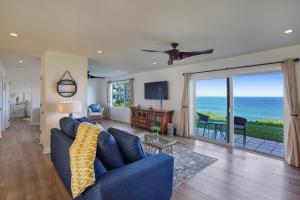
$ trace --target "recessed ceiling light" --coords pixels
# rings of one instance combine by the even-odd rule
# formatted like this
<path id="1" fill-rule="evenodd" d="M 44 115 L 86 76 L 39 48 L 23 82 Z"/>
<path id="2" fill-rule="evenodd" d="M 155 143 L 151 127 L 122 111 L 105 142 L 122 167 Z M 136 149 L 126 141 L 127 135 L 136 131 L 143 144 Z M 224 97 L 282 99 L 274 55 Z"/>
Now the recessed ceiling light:
<path id="1" fill-rule="evenodd" d="M 100 50 L 98 50 L 97 53 L 99 53 L 99 54 L 103 52 Z"/>
<path id="2" fill-rule="evenodd" d="M 22 63 L 23 63 L 23 60 L 20 60 L 17 62 Z"/>
<path id="3" fill-rule="evenodd" d="M 154 62 L 153 61 L 153 65 L 156 65 L 158 63 Z"/>
<path id="4" fill-rule="evenodd" d="M 16 33 L 11 32 L 10 35 L 10 36 L 14 37 L 18 37 L 18 34 Z"/>
<path id="5" fill-rule="evenodd" d="M 18 67 L 18 70 L 22 70 L 23 68 L 22 67 Z"/>
<path id="6" fill-rule="evenodd" d="M 284 33 L 287 34 L 291 33 L 295 30 L 291 29 L 287 29 L 289 30 L 285 30 Z"/>

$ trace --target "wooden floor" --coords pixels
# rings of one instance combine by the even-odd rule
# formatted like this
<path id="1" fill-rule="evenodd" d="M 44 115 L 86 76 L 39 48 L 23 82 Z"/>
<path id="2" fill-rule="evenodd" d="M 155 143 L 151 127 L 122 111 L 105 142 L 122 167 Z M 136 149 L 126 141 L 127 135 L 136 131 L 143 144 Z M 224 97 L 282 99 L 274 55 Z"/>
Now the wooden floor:
<path id="1" fill-rule="evenodd" d="M 234 200 L 259 200 L 263 199 L 270 200 L 280 199 L 285 200 L 296 200 L 300 199 L 300 170 L 286 164 L 282 161 L 243 151 L 228 148 L 191 139 L 186 139 L 177 137 L 180 146 L 218 159 L 217 161 L 186 182 L 175 189 L 173 197 L 174 200 L 211 200 L 215 199 Z M 39 143 L 39 132 L 38 127 L 31 127 L 27 121 L 18 120 L 12 122 L 12 126 L 4 132 L 3 137 L 0 141 L 0 200 L 43 199 L 41 200 L 53 199 L 58 200 L 71 199 L 58 176 L 50 160 L 49 155 L 42 154 L 42 149 Z M 136 133 L 146 132 L 143 130 L 133 129 L 126 124 L 110 121 L 102 121 L 103 126 L 107 128 L 111 126 L 121 128 Z"/>

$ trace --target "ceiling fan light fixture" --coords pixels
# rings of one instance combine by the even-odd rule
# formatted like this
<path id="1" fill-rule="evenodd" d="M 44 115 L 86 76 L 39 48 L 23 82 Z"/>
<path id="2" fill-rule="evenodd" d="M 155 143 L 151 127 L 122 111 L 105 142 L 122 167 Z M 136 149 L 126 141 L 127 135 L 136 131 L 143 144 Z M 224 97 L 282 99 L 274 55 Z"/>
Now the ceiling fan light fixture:
<path id="1" fill-rule="evenodd" d="M 158 63 L 154 62 L 153 61 L 153 65 L 156 65 Z"/>
<path id="2" fill-rule="evenodd" d="M 11 32 L 10 35 L 10 36 L 14 37 L 18 37 L 18 34 L 16 33 Z"/>
<path id="3" fill-rule="evenodd" d="M 100 50 L 98 50 L 97 53 L 101 54 L 103 52 Z"/>
<path id="4" fill-rule="evenodd" d="M 295 31 L 293 29 L 289 29 L 284 31 L 285 34 L 289 34 Z"/>

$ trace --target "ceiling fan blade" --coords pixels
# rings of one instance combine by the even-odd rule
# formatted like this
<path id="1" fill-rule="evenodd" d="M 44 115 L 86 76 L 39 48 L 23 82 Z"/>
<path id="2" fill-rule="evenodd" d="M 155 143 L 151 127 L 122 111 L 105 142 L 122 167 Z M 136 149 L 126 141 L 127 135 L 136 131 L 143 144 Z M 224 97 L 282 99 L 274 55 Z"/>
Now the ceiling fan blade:
<path id="1" fill-rule="evenodd" d="M 171 52 L 175 50 L 172 49 L 170 50 L 163 51 L 163 53 L 169 54 L 173 53 Z"/>
<path id="2" fill-rule="evenodd" d="M 183 59 L 189 57 L 198 55 L 209 54 L 213 53 L 214 49 L 209 49 L 207 50 L 202 51 L 186 52 L 180 52 L 180 59 Z"/>
<path id="3" fill-rule="evenodd" d="M 101 77 L 90 75 L 89 74 L 89 78 L 92 79 L 96 78 L 105 79 L 105 77 Z"/>
<path id="4" fill-rule="evenodd" d="M 150 52 L 164 52 L 162 51 L 150 50 L 146 50 L 142 49 L 141 51 Z"/>
<path id="5" fill-rule="evenodd" d="M 168 65 L 172 65 L 173 64 L 173 60 L 170 58 L 168 61 Z"/>
<path id="6" fill-rule="evenodd" d="M 105 77 L 100 77 L 92 75 L 88 72 L 88 79 L 92 79 L 97 78 L 105 79 Z"/>

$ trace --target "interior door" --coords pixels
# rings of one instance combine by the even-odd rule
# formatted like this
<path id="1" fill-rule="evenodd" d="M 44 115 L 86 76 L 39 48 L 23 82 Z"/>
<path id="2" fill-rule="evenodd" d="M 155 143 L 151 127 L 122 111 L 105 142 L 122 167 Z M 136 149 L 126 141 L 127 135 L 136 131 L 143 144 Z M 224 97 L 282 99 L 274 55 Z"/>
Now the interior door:
<path id="1" fill-rule="evenodd" d="M 2 133 L 3 125 L 3 77 L 1 73 L 0 77 L 0 138 L 2 138 L 2 134 L 1 133 Z"/>
<path id="2" fill-rule="evenodd" d="M 5 117 L 5 128 L 9 128 L 10 126 L 10 84 L 11 83 L 7 82 L 5 84 L 5 105 L 4 103 L 5 107 L 4 105 L 5 109 L 4 108 L 5 115 L 4 115 Z"/>

